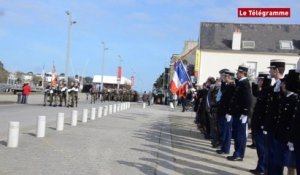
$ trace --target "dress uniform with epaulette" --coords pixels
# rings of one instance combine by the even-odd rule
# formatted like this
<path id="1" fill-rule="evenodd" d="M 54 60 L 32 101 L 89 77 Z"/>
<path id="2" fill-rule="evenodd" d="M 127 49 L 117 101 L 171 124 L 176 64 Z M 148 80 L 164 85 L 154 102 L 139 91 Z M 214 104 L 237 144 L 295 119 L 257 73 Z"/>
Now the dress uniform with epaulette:
<path id="1" fill-rule="evenodd" d="M 251 91 L 250 83 L 246 76 L 248 71 L 248 68 L 244 66 L 239 66 L 237 72 L 238 70 L 237 74 L 238 82 L 237 80 L 235 91 L 231 100 L 227 116 L 232 116 L 233 120 L 233 122 L 232 126 L 234 131 L 235 131 L 234 142 L 234 146 L 235 150 L 232 156 L 228 156 L 226 160 L 235 161 L 242 161 L 244 157 L 246 145 L 247 138 L 246 137 L 247 122 L 250 111 L 251 105 L 252 104 Z"/>
<path id="2" fill-rule="evenodd" d="M 269 75 L 268 73 L 264 72 L 260 72 L 257 78 L 257 83 L 252 83 L 252 93 L 255 98 L 256 96 L 256 102 L 254 107 L 253 114 L 251 120 L 251 126 L 252 134 L 254 138 L 256 145 L 257 154 L 258 158 L 257 165 L 255 169 L 251 169 L 250 172 L 254 174 L 264 174 L 266 169 L 266 161 L 267 155 L 266 138 L 264 134 L 263 133 L 262 127 L 265 119 L 266 103 L 267 95 L 271 89 L 271 83 L 272 79 L 268 77 Z"/>

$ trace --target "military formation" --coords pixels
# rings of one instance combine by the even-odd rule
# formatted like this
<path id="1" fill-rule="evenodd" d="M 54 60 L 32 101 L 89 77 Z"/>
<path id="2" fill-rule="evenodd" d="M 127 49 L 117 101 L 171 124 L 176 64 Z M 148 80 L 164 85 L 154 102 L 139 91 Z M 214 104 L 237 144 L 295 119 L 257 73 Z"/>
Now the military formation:
<path id="1" fill-rule="evenodd" d="M 239 66 L 236 74 L 232 71 L 225 69 L 220 70 L 220 79 L 210 77 L 202 86 L 198 86 L 196 94 L 194 95 L 196 116 L 195 121 L 199 129 L 204 135 L 206 139 L 210 139 L 213 148 L 216 148 L 216 154 L 227 154 L 227 161 L 243 161 L 246 149 L 248 126 L 249 121 L 251 125 L 251 131 L 254 144 L 251 148 L 256 148 L 258 160 L 257 166 L 248 171 L 254 174 L 266 175 L 282 175 L 285 166 L 288 170 L 288 174 L 300 174 L 300 100 L 299 96 L 300 90 L 300 84 L 299 71 L 295 70 L 290 70 L 285 73 L 285 63 L 281 60 L 271 60 L 269 68 L 269 72 L 260 72 L 255 82 L 250 83 L 248 76 L 248 68 L 244 66 Z M 229 155 L 231 147 L 231 139 L 234 139 L 234 151 L 232 155 Z"/>
<path id="2" fill-rule="evenodd" d="M 63 80 L 58 83 L 52 83 L 46 84 L 44 91 L 44 95 L 43 106 L 50 106 L 57 107 L 55 106 L 63 107 L 61 106 L 68 107 L 77 107 L 78 105 L 78 94 L 80 90 L 79 86 L 79 82 L 75 81 L 71 82 L 69 88 Z M 90 85 L 87 94 L 87 99 L 88 101 L 88 96 L 90 96 L 90 102 L 91 104 L 95 104 L 98 99 L 102 102 L 109 101 L 136 101 L 138 97 L 138 95 L 136 91 L 129 90 L 125 89 L 121 89 L 118 91 L 115 89 L 106 88 L 104 87 L 103 91 L 99 91 L 97 87 L 94 85 Z"/>
<path id="3" fill-rule="evenodd" d="M 47 104 L 54 107 L 58 106 L 63 107 L 61 106 L 70 107 L 77 107 L 78 103 L 78 102 L 79 82 L 71 82 L 69 87 L 63 82 L 65 81 L 60 81 L 58 84 L 56 83 L 47 84 L 44 90 L 44 104 L 42 105 L 46 106 Z"/>

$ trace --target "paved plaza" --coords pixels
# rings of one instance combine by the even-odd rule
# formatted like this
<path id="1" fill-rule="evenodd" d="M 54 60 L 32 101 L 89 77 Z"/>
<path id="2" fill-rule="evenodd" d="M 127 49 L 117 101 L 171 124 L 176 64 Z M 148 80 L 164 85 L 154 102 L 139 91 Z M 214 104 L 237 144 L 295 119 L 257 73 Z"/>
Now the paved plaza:
<path id="1" fill-rule="evenodd" d="M 210 141 L 204 139 L 193 123 L 195 113 L 189 112 L 181 112 L 179 108 L 173 109 L 163 105 L 146 106 L 144 110 L 142 103 L 131 103 L 131 108 L 94 120 L 90 120 L 86 123 L 81 123 L 82 110 L 116 103 L 111 102 L 91 104 L 85 98 L 84 94 L 81 94 L 78 108 L 72 108 L 41 106 L 41 95 L 30 95 L 29 105 L 13 104 L 0 104 L 0 111 L 0 175 L 104 175 L 175 175 L 179 174 L 192 175 L 208 175 L 212 174 L 229 175 L 247 175 L 249 169 L 255 168 L 257 159 L 255 150 L 246 149 L 246 155 L 243 162 L 231 162 L 226 160 L 225 156 L 216 154 L 214 149 L 210 145 Z M 18 148 L 10 148 L 6 147 L 7 130 L 9 121 L 20 121 L 20 138 Z M 37 115 L 47 115 L 46 135 L 44 138 L 35 138 Z M 65 112 L 65 123 L 63 131 L 55 131 L 57 112 Z M 71 112 L 78 109 L 78 126 L 71 126 Z M 6 96 L 6 100 L 14 101 L 15 96 Z M 0 94 L 2 102 L 4 97 Z"/>

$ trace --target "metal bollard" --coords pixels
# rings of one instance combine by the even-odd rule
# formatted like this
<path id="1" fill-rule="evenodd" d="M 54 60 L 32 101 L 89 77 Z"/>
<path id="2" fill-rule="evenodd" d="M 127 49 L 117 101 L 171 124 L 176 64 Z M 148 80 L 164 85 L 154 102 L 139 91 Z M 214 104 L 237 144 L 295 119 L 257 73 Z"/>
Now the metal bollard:
<path id="1" fill-rule="evenodd" d="M 64 127 L 64 113 L 58 113 L 57 120 L 56 130 L 59 131 L 63 131 Z"/>
<path id="2" fill-rule="evenodd" d="M 9 127 L 8 136 L 7 143 L 7 147 L 14 148 L 18 147 L 19 137 L 19 129 L 20 123 L 16 121 L 13 121 L 9 122 Z"/>
<path id="3" fill-rule="evenodd" d="M 38 116 L 37 121 L 37 126 L 36 137 L 39 138 L 45 137 L 46 120 L 46 116 Z"/>
<path id="4" fill-rule="evenodd" d="M 146 107 L 146 103 L 143 103 L 143 109 L 147 108 Z"/>
<path id="5" fill-rule="evenodd" d="M 101 118 L 102 117 L 103 107 L 99 107 L 98 112 L 98 118 Z"/>
<path id="6" fill-rule="evenodd" d="M 71 126 L 77 126 L 78 114 L 79 113 L 75 110 L 73 110 L 72 113 Z"/>
<path id="7" fill-rule="evenodd" d="M 96 114 L 96 108 L 92 108 L 91 113 L 91 120 L 95 120 Z"/>
<path id="8" fill-rule="evenodd" d="M 88 118 L 88 109 L 83 109 L 82 123 L 86 123 Z"/>

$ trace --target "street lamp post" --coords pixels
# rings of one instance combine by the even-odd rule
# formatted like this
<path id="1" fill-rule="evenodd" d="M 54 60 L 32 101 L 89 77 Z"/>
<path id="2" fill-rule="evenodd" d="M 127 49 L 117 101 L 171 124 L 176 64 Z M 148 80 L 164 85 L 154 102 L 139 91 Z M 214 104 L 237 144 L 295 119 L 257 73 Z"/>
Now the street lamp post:
<path id="1" fill-rule="evenodd" d="M 101 68 L 102 66 L 101 73 L 101 91 L 103 91 L 103 78 L 104 74 L 103 76 L 104 70 L 104 63 L 105 55 L 105 51 L 109 49 L 107 48 L 106 47 L 104 42 L 102 42 L 103 48 L 103 53 L 102 64 Z"/>
<path id="2" fill-rule="evenodd" d="M 120 80 L 119 77 L 119 71 L 122 71 L 121 63 L 123 61 L 120 55 L 118 55 L 119 59 L 119 65 L 117 77 L 117 92 L 119 95 L 119 90 L 120 84 L 122 77 L 122 72 L 120 72 Z M 120 68 L 121 70 L 119 70 Z"/>
<path id="3" fill-rule="evenodd" d="M 66 14 L 67 14 L 69 18 L 68 25 L 68 31 L 67 46 L 66 60 L 65 71 L 65 80 L 67 87 L 68 85 L 68 70 L 69 66 L 70 54 L 71 36 L 71 26 L 77 22 L 75 21 L 73 21 L 72 18 L 71 12 L 67 11 L 66 10 Z"/>

